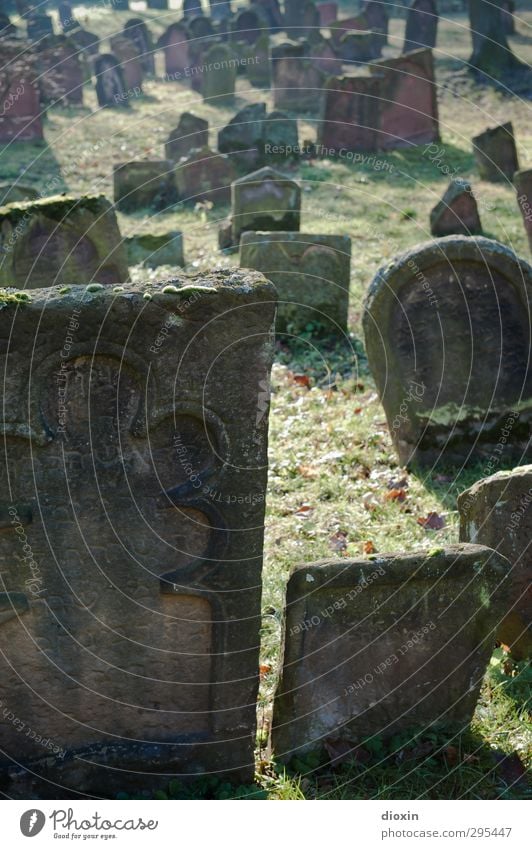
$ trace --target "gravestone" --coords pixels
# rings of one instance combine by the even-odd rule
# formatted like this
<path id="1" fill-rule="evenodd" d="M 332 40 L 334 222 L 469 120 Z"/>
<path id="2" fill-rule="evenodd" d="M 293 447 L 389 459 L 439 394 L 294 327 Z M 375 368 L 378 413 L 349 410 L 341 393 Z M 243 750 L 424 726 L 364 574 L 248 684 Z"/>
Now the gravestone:
<path id="1" fill-rule="evenodd" d="M 274 101 L 274 106 L 278 109 L 301 112 L 315 112 L 320 111 L 322 103 L 322 92 L 326 75 L 307 54 L 308 48 L 304 42 L 285 42 L 272 47 L 272 89 Z"/>
<path id="2" fill-rule="evenodd" d="M 338 12 L 338 4 L 335 2 L 324 2 L 315 4 L 319 14 L 320 26 L 324 28 L 329 26 L 337 20 Z"/>
<path id="3" fill-rule="evenodd" d="M 201 0 L 183 0 L 183 14 L 184 18 L 191 18 L 203 14 L 203 12 Z"/>
<path id="4" fill-rule="evenodd" d="M 371 73 L 380 78 L 380 95 L 378 105 L 378 147 L 384 150 L 423 144 L 428 144 L 439 140 L 439 122 L 432 50 L 421 49 L 395 59 L 381 60 L 370 67 Z"/>
<path id="5" fill-rule="evenodd" d="M 314 66 L 324 73 L 325 77 L 330 76 L 337 76 L 342 74 L 343 63 L 341 58 L 333 47 L 331 41 L 325 38 L 321 38 L 310 45 L 307 54 Z"/>
<path id="6" fill-rule="evenodd" d="M 517 200 L 521 213 L 528 240 L 530 250 L 532 251 L 532 170 L 519 170 L 514 176 L 514 182 L 517 193 Z"/>
<path id="7" fill-rule="evenodd" d="M 532 465 L 518 467 L 510 472 L 503 471 L 481 480 L 458 497 L 458 507 L 460 515 L 460 539 L 466 542 L 478 543 L 493 548 L 508 559 L 512 567 L 510 575 L 511 592 L 504 616 L 497 629 L 497 639 L 511 649 L 512 656 L 517 660 L 525 659 L 532 654 Z"/>
<path id="8" fill-rule="evenodd" d="M 21 183 L 16 182 L 16 183 L 5 182 L 0 184 L 0 206 L 4 206 L 13 203 L 18 203 L 30 200 L 36 200 L 39 196 L 39 192 L 34 188 Z"/>
<path id="9" fill-rule="evenodd" d="M 367 0 L 362 9 L 362 13 L 368 24 L 368 28 L 377 34 L 377 38 L 383 46 L 388 42 L 388 31 L 389 23 L 388 8 L 389 8 L 387 0 Z"/>
<path id="10" fill-rule="evenodd" d="M 61 28 L 64 33 L 68 33 L 70 30 L 75 29 L 80 25 L 74 16 L 71 4 L 68 2 L 60 2 L 58 5 L 58 11 Z"/>
<path id="11" fill-rule="evenodd" d="M 291 39 L 295 39 L 304 38 L 311 42 L 315 38 L 320 36 L 320 17 L 319 12 L 313 0 L 304 0 L 298 4 L 297 20 L 295 20 L 287 30 L 288 34 Z"/>
<path id="12" fill-rule="evenodd" d="M 231 17 L 232 13 L 231 4 L 230 0 L 209 0 L 210 12 L 210 16 L 212 21 L 224 21 Z"/>
<path id="13" fill-rule="evenodd" d="M 20 46 L 17 42 L 4 40 L 2 44 L 2 62 L 0 62 L 0 89 L 2 96 L 0 103 L 0 143 L 14 141 L 40 141 L 43 137 L 43 131 L 38 89 L 36 79 L 35 56 L 27 51 L 21 51 Z"/>
<path id="14" fill-rule="evenodd" d="M 152 9 L 159 10 L 168 10 L 168 0 L 146 0 L 147 7 Z"/>
<path id="15" fill-rule="evenodd" d="M 110 203 L 102 196 L 77 197 L 62 195 L 0 207 L 0 286 L 31 289 L 45 286 L 71 284 L 81 280 L 86 283 L 119 284 L 128 279 L 128 267 L 115 213 Z"/>
<path id="16" fill-rule="evenodd" d="M 199 149 L 208 146 L 209 138 L 209 125 L 207 121 L 189 112 L 183 112 L 176 127 L 170 134 L 165 145 L 165 155 L 166 159 L 176 162 L 182 157 L 188 155 L 192 150 Z"/>
<path id="17" fill-rule="evenodd" d="M 51 17 L 45 14 L 35 14 L 27 19 L 27 33 L 28 39 L 34 42 L 39 42 L 44 38 L 54 35 L 53 25 L 53 21 Z"/>
<path id="18" fill-rule="evenodd" d="M 129 266 L 141 264 L 148 268 L 154 269 L 164 265 L 169 266 L 184 266 L 183 237 L 181 231 L 174 231 L 162 234 L 144 234 L 132 236 L 125 239 L 128 261 Z"/>
<path id="19" fill-rule="evenodd" d="M 128 106 L 127 92 L 122 69 L 115 56 L 111 54 L 99 54 L 96 58 L 94 63 L 96 82 L 96 91 L 98 103 L 100 107 L 105 107 Z"/>
<path id="20" fill-rule="evenodd" d="M 129 11 L 129 0 L 111 0 L 113 6 L 115 11 Z"/>
<path id="21" fill-rule="evenodd" d="M 241 109 L 218 134 L 218 148 L 220 152 L 228 154 L 237 167 L 247 172 L 269 162 L 277 161 L 286 163 L 298 158 L 299 152 L 297 120 L 288 117 L 284 112 L 276 111 L 268 114 L 265 103 L 254 103 Z"/>
<path id="22" fill-rule="evenodd" d="M 296 566 L 289 579 L 286 597 L 283 668 L 275 699 L 272 736 L 274 756 L 285 763 L 298 753 L 321 750 L 327 738 L 352 742 L 354 749 L 370 738 L 387 738 L 410 729 L 444 726 L 449 731 L 461 731 L 471 722 L 485 671 L 492 653 L 494 630 L 505 604 L 510 564 L 503 556 L 483 546 L 457 545 L 430 551 L 391 554 L 355 560 L 334 560 Z"/>
<path id="23" fill-rule="evenodd" d="M 435 0 L 412 0 L 407 13 L 405 33 L 405 38 L 402 52 L 405 53 L 421 48 L 434 48 L 436 45 L 438 21 L 438 10 Z"/>
<path id="24" fill-rule="evenodd" d="M 80 58 L 85 59 L 87 56 L 87 65 L 99 52 L 99 37 L 93 33 L 80 28 L 79 28 L 69 33 L 69 41 L 75 45 L 80 54 Z"/>
<path id="25" fill-rule="evenodd" d="M 215 30 L 210 19 L 202 15 L 198 15 L 187 20 L 187 28 L 190 39 L 195 41 L 201 39 L 205 40 L 210 39 L 215 35 Z"/>
<path id="26" fill-rule="evenodd" d="M 430 214 L 430 229 L 433 236 L 442 237 L 454 234 L 462 234 L 468 236 L 482 233 L 482 229 L 476 200 L 471 185 L 463 179 L 456 179 L 451 181 L 442 199 L 432 210 Z"/>
<path id="27" fill-rule="evenodd" d="M 512 122 L 508 122 L 493 128 L 489 128 L 482 133 L 473 138 L 473 151 L 478 170 L 481 178 L 491 182 L 511 181 L 514 174 L 519 168 L 517 152 Z"/>
<path id="28" fill-rule="evenodd" d="M 501 4 L 501 20 L 504 31 L 507 35 L 511 35 L 515 34 L 515 21 L 514 16 L 515 8 L 515 4 L 514 0 L 502 0 Z"/>
<path id="29" fill-rule="evenodd" d="M 110 39 L 112 54 L 116 57 L 117 61 L 121 68 L 127 93 L 130 97 L 133 93 L 140 93 L 142 88 L 143 76 L 142 65 L 139 59 L 138 50 L 135 42 L 124 34 L 119 34 Z"/>
<path id="30" fill-rule="evenodd" d="M 363 14 L 361 14 L 345 19 L 339 19 L 332 23 L 330 27 L 332 43 L 339 47 L 340 40 L 345 34 L 354 31 L 366 31 L 370 30 L 370 26 L 368 20 Z"/>
<path id="31" fill-rule="evenodd" d="M 83 102 L 83 95 L 84 73 L 78 50 L 70 40 L 63 36 L 53 39 L 48 39 L 42 42 L 36 55 L 36 65 L 39 75 L 38 79 L 41 102 L 48 104 L 55 103 L 61 103 L 71 106 L 81 106 Z"/>
<path id="32" fill-rule="evenodd" d="M 323 156 L 334 157 L 343 149 L 347 151 L 376 151 L 378 143 L 378 117 L 381 80 L 375 77 L 363 76 L 345 76 L 328 79 L 324 87 L 324 106 L 321 119 L 318 123 L 317 136 L 318 147 Z"/>
<path id="33" fill-rule="evenodd" d="M 345 33 L 340 40 L 338 47 L 340 55 L 345 62 L 364 63 L 377 59 L 381 54 L 381 46 L 373 31 L 367 31 L 359 30 Z"/>
<path id="34" fill-rule="evenodd" d="M 170 24 L 158 41 L 158 46 L 164 50 L 165 68 L 167 78 L 175 80 L 181 80 L 190 66 L 190 56 L 188 40 L 188 33 L 184 25 L 180 23 Z"/>
<path id="35" fill-rule="evenodd" d="M 141 19 L 136 18 L 128 20 L 124 28 L 124 34 L 135 44 L 138 58 L 141 64 L 142 69 L 145 74 L 152 75 L 155 73 L 155 67 L 153 43 L 149 29 Z"/>
<path id="36" fill-rule="evenodd" d="M 263 136 L 264 159 L 265 163 L 273 165 L 277 164 L 288 165 L 298 160 L 300 156 L 300 150 L 297 120 L 280 111 L 273 111 L 267 115 L 264 125 Z"/>
<path id="37" fill-rule="evenodd" d="M 200 150 L 192 151 L 188 156 L 181 159 L 175 167 L 175 180 L 180 201 L 197 203 L 201 201 L 209 201 L 215 204 L 228 203 L 231 197 L 231 184 L 236 176 L 236 171 L 229 157 L 213 152 L 207 147 Z"/>
<path id="38" fill-rule="evenodd" d="M 118 793 L 152 794 L 171 780 L 216 773 L 247 784 L 253 780 L 264 511 L 267 470 L 268 409 L 261 401 L 271 366 L 275 291 L 259 274 L 234 269 L 158 284 L 128 284 L 118 291 L 75 285 L 66 294 L 54 287 L 35 291 L 22 308 L 11 302 L 1 313 L 3 371 L 11 376 L 2 423 L 5 449 L 1 473 L 4 493 L 11 480 L 11 494 L 2 510 L 3 595 L 0 634 L 0 702 L 29 728 L 46 736 L 47 744 L 20 731 L 6 711 L 0 719 L 2 788 L 12 798 L 43 798 L 43 792 L 116 799 Z"/>
<path id="39" fill-rule="evenodd" d="M 157 211 L 164 211 L 177 201 L 173 169 L 174 163 L 168 160 L 156 161 L 133 161 L 117 164 L 113 167 L 114 200 L 116 208 L 122 212 L 135 212 L 139 210 L 148 208 Z"/>
<path id="40" fill-rule="evenodd" d="M 269 89 L 271 84 L 271 53 L 270 36 L 266 31 L 257 40 L 254 45 L 249 45 L 245 47 L 242 55 L 244 62 L 244 67 L 247 79 L 252 86 L 265 89 Z"/>
<path id="41" fill-rule="evenodd" d="M 368 360 L 388 421 L 392 441 L 402 464 L 426 467 L 450 466 L 474 463 L 491 456 L 499 444 L 501 431 L 510 419 L 517 418 L 499 456 L 500 461 L 523 461 L 532 454 L 529 438 L 532 419 L 532 369 L 529 362 L 531 335 L 528 311 L 532 289 L 532 267 L 499 242 L 479 237 L 452 236 L 419 245 L 379 270 L 367 294 L 363 321 Z"/>
<path id="42" fill-rule="evenodd" d="M 204 66 L 201 81 L 201 92 L 204 101 L 209 101 L 212 106 L 224 106 L 233 102 L 234 98 L 237 72 L 236 67 L 236 60 L 232 51 L 225 44 L 215 44 L 203 53 Z"/>
<path id="43" fill-rule="evenodd" d="M 301 187 L 281 173 L 268 166 L 233 181 L 231 188 L 232 212 L 232 239 L 234 246 L 239 244 L 241 234 L 246 231 L 299 231 L 301 210 Z"/>
<path id="44" fill-rule="evenodd" d="M 252 0 L 251 5 L 257 7 L 263 18 L 267 21 L 269 28 L 273 31 L 277 31 L 283 28 L 283 18 L 280 6 L 279 0 Z"/>
<path id="45" fill-rule="evenodd" d="M 12 24 L 8 15 L 0 12 L 0 40 L 13 38 L 17 36 L 17 32 L 16 27 Z"/>
<path id="46" fill-rule="evenodd" d="M 314 324 L 316 330 L 341 334 L 347 331 L 350 274 L 351 240 L 348 236 L 326 236 L 287 232 L 244 232 L 240 241 L 240 267 L 259 270 L 274 284 L 279 298 L 276 317 L 276 329 L 278 333 L 298 334 L 310 323 Z"/>
<path id="47" fill-rule="evenodd" d="M 262 15 L 252 6 L 237 13 L 231 21 L 230 29 L 232 41 L 242 41 L 248 44 L 253 45 L 264 32 L 265 23 Z"/>

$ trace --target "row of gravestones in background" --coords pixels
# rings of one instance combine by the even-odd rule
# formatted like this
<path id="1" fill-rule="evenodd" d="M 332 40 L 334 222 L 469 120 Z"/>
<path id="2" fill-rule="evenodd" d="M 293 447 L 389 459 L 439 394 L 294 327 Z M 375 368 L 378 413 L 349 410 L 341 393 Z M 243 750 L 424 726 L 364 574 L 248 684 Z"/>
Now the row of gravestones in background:
<path id="1" fill-rule="evenodd" d="M 3 752 L 0 787 L 12 798 L 68 792 L 107 795 L 134 788 L 159 786 L 169 777 L 221 772 L 244 781 L 253 776 L 264 508 L 267 473 L 268 380 L 272 359 L 271 333 L 276 299 L 274 286 L 256 271 L 234 269 L 156 284 L 67 286 L 3 293 L 0 314 L 4 384 L 2 491 L 11 494 L 0 510 L 1 590 L 0 746 Z M 283 669 L 274 712 L 273 745 L 280 759 L 319 746 L 326 737 L 342 737 L 356 745 L 372 735 L 437 724 L 463 728 L 470 720 L 495 633 L 520 657 L 530 652 L 530 551 L 532 472 L 530 465 L 482 482 L 460 497 L 461 539 L 477 545 L 298 567 L 289 582 L 286 607 Z M 418 247 L 380 271 L 370 288 L 363 318 L 368 356 L 401 462 L 429 465 L 483 458 L 486 471 L 530 456 L 531 377 L 529 368 L 532 268 L 502 245 L 480 238 L 452 237 Z M 81 208 L 83 232 L 91 231 L 100 200 Z M 62 221 L 66 207 L 53 212 Z"/>

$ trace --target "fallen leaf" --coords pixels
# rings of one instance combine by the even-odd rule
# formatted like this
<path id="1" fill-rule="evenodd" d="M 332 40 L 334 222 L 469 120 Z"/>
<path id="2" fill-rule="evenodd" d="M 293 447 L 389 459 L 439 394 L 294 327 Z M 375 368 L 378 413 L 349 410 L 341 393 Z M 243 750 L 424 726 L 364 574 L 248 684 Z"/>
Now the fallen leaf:
<path id="1" fill-rule="evenodd" d="M 385 500 L 391 500 L 400 502 L 404 502 L 407 498 L 407 494 L 403 488 L 395 488 L 390 490 L 384 495 Z"/>
<path id="2" fill-rule="evenodd" d="M 417 519 L 417 523 L 427 530 L 439 530 L 445 527 L 446 523 L 444 517 L 435 512 L 429 512 L 426 517 L 420 517 Z"/>
<path id="3" fill-rule="evenodd" d="M 299 517 L 305 518 L 315 509 L 311 505 L 307 504 L 303 504 L 295 511 L 295 515 Z"/>
<path id="4" fill-rule="evenodd" d="M 354 413 L 358 415 L 359 414 L 362 412 L 363 408 L 362 407 L 358 407 L 354 409 Z"/>
<path id="5" fill-rule="evenodd" d="M 318 477 L 320 473 L 318 469 L 310 465 L 302 465 L 298 467 L 298 471 L 301 476 L 308 479 L 314 479 Z"/>
<path id="6" fill-rule="evenodd" d="M 376 553 L 376 549 L 374 543 L 370 540 L 366 540 L 368 541 L 363 542 L 362 547 L 363 553 L 367 555 L 371 554 Z"/>
<path id="7" fill-rule="evenodd" d="M 267 674 L 271 672 L 272 668 L 271 665 L 267 664 L 260 664 L 259 667 L 259 674 L 261 679 L 263 679 Z"/>
<path id="8" fill-rule="evenodd" d="M 308 375 L 299 373 L 294 373 L 296 374 L 292 374 L 292 381 L 298 385 L 303 386 L 309 389 L 311 388 L 311 383 L 310 379 Z"/>
<path id="9" fill-rule="evenodd" d="M 330 537 L 329 542 L 330 546 L 333 551 L 340 552 L 345 552 L 347 548 L 347 534 L 342 531 L 338 531 Z"/>

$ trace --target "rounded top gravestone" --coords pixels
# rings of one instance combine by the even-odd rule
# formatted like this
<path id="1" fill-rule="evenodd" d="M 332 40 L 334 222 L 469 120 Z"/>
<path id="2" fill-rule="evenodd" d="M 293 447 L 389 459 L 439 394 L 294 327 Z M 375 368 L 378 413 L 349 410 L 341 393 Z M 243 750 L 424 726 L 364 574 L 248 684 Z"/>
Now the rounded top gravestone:
<path id="1" fill-rule="evenodd" d="M 532 415 L 532 369 L 529 362 L 531 335 L 529 313 L 532 296 L 532 267 L 501 243 L 480 237 L 451 236 L 417 246 L 379 270 L 368 291 L 363 321 L 368 359 L 387 417 L 392 439 L 401 461 L 406 464 L 454 466 L 487 457 L 497 450 L 502 461 L 518 456 L 520 463 L 530 450 L 529 431 Z"/>

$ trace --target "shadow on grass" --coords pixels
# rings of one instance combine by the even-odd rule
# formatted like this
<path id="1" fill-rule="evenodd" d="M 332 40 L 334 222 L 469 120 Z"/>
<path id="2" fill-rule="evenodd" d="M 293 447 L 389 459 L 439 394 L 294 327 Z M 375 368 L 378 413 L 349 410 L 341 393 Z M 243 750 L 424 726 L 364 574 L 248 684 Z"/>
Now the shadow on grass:
<path id="1" fill-rule="evenodd" d="M 278 334 L 276 342 L 276 361 L 285 366 L 295 373 L 299 373 L 307 377 L 310 383 L 325 389 L 334 389 L 339 379 L 344 381 L 365 379 L 370 374 L 362 342 L 352 334 L 338 335 L 321 332 L 318 324 L 309 324 L 303 332 L 291 333 L 289 327 L 287 332 Z"/>

